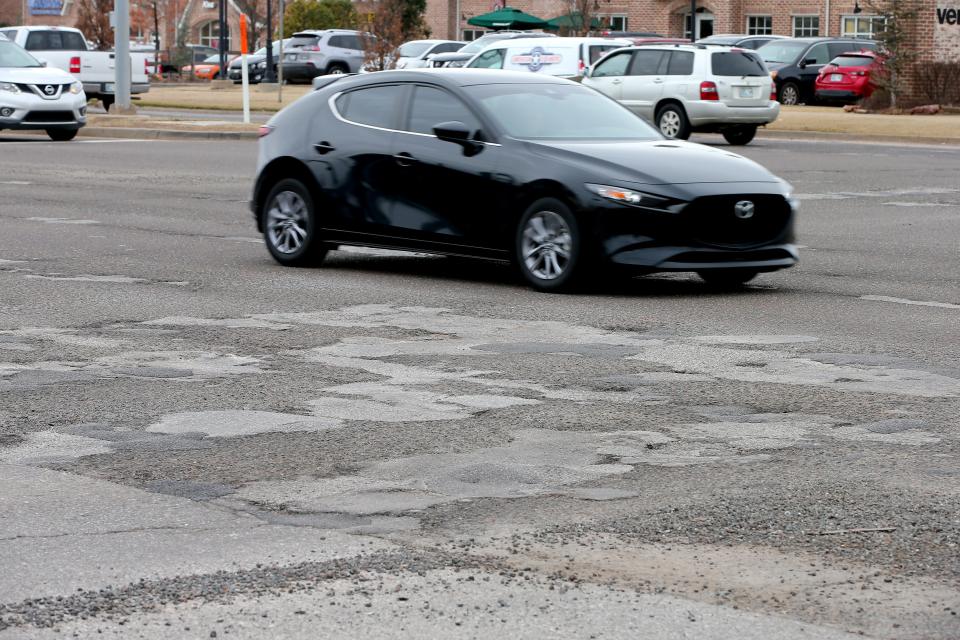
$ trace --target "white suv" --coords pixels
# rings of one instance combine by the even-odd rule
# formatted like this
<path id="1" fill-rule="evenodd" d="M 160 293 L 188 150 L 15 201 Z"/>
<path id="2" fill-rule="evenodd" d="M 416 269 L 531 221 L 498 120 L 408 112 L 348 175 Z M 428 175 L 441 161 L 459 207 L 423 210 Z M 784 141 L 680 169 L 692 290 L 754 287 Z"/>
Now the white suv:
<path id="1" fill-rule="evenodd" d="M 650 121 L 668 138 L 687 139 L 692 132 L 720 132 L 730 144 L 741 145 L 749 143 L 754 137 L 758 127 L 776 121 L 781 107 L 772 96 L 774 88 L 772 79 L 762 59 L 754 51 L 718 46 L 677 44 L 626 48 L 611 52 L 592 67 L 583 83 L 617 100 L 639 115 Z"/>

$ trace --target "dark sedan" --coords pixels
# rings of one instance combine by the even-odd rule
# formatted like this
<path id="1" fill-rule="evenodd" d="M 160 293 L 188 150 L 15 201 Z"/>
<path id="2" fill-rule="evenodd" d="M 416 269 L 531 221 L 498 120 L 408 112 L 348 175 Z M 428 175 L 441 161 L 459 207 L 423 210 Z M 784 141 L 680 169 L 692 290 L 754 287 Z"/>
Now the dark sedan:
<path id="1" fill-rule="evenodd" d="M 529 284 L 545 292 L 564 289 L 610 267 L 632 272 L 693 271 L 709 282 L 726 285 L 744 283 L 759 273 L 790 267 L 798 261 L 793 239 L 794 203 L 787 184 L 754 162 L 723 149 L 664 139 L 657 131 L 615 101 L 572 81 L 524 73 L 468 69 L 396 71 L 332 79 L 275 116 L 261 130 L 258 170 L 251 206 L 270 253 L 281 265 L 317 265 L 331 248 L 341 245 L 377 246 L 512 261 Z"/>

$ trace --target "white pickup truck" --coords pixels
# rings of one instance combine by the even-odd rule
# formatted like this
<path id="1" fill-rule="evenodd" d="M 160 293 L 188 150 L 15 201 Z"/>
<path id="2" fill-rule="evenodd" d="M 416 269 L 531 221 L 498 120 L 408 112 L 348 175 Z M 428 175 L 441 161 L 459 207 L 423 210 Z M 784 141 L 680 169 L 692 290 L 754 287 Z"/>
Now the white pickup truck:
<path id="1" fill-rule="evenodd" d="M 76 28 L 45 26 L 15 26 L 0 28 L 0 33 L 46 63 L 49 67 L 62 69 L 80 80 L 87 97 L 101 100 L 105 109 L 115 101 L 115 53 L 110 51 L 89 51 L 84 35 Z M 153 52 L 131 52 L 131 94 L 145 93 L 149 91 L 149 72 L 154 66 Z"/>

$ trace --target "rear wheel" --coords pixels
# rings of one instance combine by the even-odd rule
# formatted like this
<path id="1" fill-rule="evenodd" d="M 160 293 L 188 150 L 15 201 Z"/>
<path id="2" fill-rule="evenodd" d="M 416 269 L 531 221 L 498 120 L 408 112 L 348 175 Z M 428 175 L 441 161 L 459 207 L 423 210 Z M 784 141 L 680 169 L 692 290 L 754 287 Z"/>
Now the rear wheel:
<path id="1" fill-rule="evenodd" d="M 78 135 L 78 129 L 72 129 L 68 130 L 62 129 L 49 129 L 45 131 L 49 137 L 54 141 L 58 141 L 63 142 L 72 140 Z"/>
<path id="2" fill-rule="evenodd" d="M 345 74 L 349 72 L 348 68 L 344 63 L 334 62 L 327 66 L 326 74 L 331 74 L 336 75 Z"/>
<path id="3" fill-rule="evenodd" d="M 531 205 L 520 219 L 516 232 L 514 261 L 523 278 L 536 289 L 547 292 L 555 292 L 569 289 L 585 270 L 578 223 L 570 210 L 563 202 L 554 198 L 542 198 Z"/>
<path id="4" fill-rule="evenodd" d="M 779 102 L 784 105 L 796 105 L 800 103 L 800 93 L 798 85 L 792 82 L 787 82 L 782 85 L 779 94 Z"/>
<path id="5" fill-rule="evenodd" d="M 285 179 L 278 182 L 269 192 L 262 211 L 264 236 L 267 248 L 276 261 L 285 266 L 305 267 L 318 265 L 324 258 L 328 250 L 320 240 L 317 216 L 313 199 L 307 187 L 297 179 Z"/>
<path id="6" fill-rule="evenodd" d="M 758 271 L 746 269 L 718 269 L 714 270 L 706 270 L 697 272 L 700 277 L 707 283 L 712 286 L 720 288 L 735 288 L 747 283 L 758 275 Z"/>
<path id="7" fill-rule="evenodd" d="M 667 104 L 660 109 L 657 113 L 656 118 L 657 127 L 664 136 L 671 139 L 680 139 L 684 140 L 688 139 L 691 133 L 691 128 L 683 108 L 678 105 L 672 104 Z"/>
<path id="8" fill-rule="evenodd" d="M 757 126 L 748 125 L 729 128 L 722 131 L 722 135 L 729 144 L 734 145 L 746 145 L 754 139 L 757 131 Z"/>

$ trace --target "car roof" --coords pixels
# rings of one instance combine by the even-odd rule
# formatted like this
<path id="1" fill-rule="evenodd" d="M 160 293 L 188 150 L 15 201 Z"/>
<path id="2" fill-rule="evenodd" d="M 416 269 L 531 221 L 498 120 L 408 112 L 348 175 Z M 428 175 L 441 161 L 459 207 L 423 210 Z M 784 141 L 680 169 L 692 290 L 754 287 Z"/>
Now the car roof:
<path id="1" fill-rule="evenodd" d="M 295 33 L 290 37 L 309 36 L 319 36 L 329 34 L 359 34 L 360 32 L 355 30 L 339 29 L 327 29 L 325 30 L 305 30 Z"/>
<path id="2" fill-rule="evenodd" d="M 556 37 L 551 39 L 551 46 L 557 46 L 567 44 L 571 45 L 587 43 L 588 44 L 603 44 L 607 43 L 616 45 L 622 42 L 626 46 L 633 43 L 629 39 L 623 38 L 587 37 Z M 510 46 L 537 45 L 542 44 L 541 38 L 517 38 L 509 40 Z M 498 41 L 491 44 L 491 49 L 494 44 L 498 44 L 503 41 Z"/>
<path id="3" fill-rule="evenodd" d="M 421 39 L 417 40 L 412 40 L 404 42 L 403 44 L 420 43 L 434 44 L 447 43 L 458 43 L 462 41 L 439 39 Z"/>

